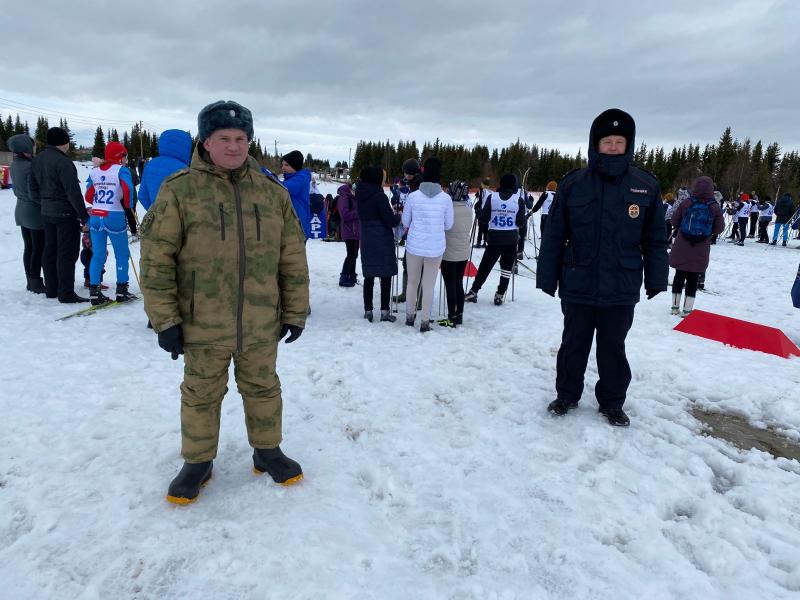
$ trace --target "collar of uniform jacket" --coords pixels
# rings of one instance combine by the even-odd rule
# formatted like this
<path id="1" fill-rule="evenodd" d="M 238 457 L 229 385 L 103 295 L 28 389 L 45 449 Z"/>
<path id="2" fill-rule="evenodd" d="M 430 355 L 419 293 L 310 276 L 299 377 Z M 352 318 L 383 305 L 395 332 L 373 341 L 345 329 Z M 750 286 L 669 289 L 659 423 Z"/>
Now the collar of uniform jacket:
<path id="1" fill-rule="evenodd" d="M 254 168 L 257 172 L 260 168 L 257 162 L 252 156 L 248 156 L 244 164 L 237 169 L 233 170 L 222 168 L 213 164 L 200 143 L 198 143 L 193 154 L 190 168 L 208 173 L 227 180 L 230 180 L 232 173 L 234 181 L 241 181 L 247 174 L 249 169 Z"/>

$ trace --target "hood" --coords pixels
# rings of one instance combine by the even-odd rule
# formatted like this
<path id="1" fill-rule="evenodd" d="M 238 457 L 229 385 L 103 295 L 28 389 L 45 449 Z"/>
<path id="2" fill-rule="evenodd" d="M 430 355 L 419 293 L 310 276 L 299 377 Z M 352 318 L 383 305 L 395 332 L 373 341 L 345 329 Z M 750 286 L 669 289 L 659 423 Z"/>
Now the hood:
<path id="1" fill-rule="evenodd" d="M 10 137 L 7 141 L 7 145 L 10 151 L 16 153 L 22 153 L 32 155 L 33 153 L 33 141 L 27 134 L 17 134 Z"/>
<path id="2" fill-rule="evenodd" d="M 372 183 L 362 181 L 358 185 L 355 194 L 356 201 L 367 201 L 371 198 L 379 193 L 386 197 L 382 186 Z"/>
<path id="3" fill-rule="evenodd" d="M 603 175 L 612 176 L 618 176 L 626 171 L 632 160 L 635 147 L 635 123 L 631 115 L 619 109 L 613 108 L 605 111 L 596 117 L 590 129 L 588 153 L 588 167 Z M 610 155 L 600 154 L 597 149 L 597 143 L 603 137 L 614 134 L 623 135 L 627 139 L 626 152 L 622 155 Z"/>
<path id="4" fill-rule="evenodd" d="M 441 185 L 437 183 L 431 182 L 422 182 L 419 187 L 419 191 L 423 193 L 427 197 L 431 198 L 436 196 L 443 191 Z"/>
<path id="5" fill-rule="evenodd" d="M 311 172 L 307 169 L 303 168 L 293 173 L 283 173 L 283 177 L 284 181 L 290 180 L 295 177 L 307 178 L 310 185 L 311 177 Z"/>
<path id="6" fill-rule="evenodd" d="M 159 155 L 166 156 L 177 159 L 183 163 L 188 165 L 190 160 L 192 140 L 190 134 L 186 131 L 175 129 L 165 130 L 159 137 L 158 142 L 158 147 Z"/>
<path id="7" fill-rule="evenodd" d="M 343 183 L 337 190 L 337 195 L 341 197 L 347 198 L 353 196 L 352 190 L 349 185 Z"/>

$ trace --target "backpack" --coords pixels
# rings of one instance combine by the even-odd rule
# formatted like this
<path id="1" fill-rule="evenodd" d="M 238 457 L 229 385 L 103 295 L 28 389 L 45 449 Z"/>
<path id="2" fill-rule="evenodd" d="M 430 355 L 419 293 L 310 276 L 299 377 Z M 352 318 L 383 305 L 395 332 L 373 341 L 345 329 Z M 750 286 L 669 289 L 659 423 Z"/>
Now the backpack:
<path id="1" fill-rule="evenodd" d="M 704 203 L 695 198 L 691 198 L 691 204 L 682 218 L 680 226 L 680 231 L 684 237 L 693 244 L 706 240 L 711 236 L 713 227 L 713 217 L 710 207 L 711 202 Z"/>

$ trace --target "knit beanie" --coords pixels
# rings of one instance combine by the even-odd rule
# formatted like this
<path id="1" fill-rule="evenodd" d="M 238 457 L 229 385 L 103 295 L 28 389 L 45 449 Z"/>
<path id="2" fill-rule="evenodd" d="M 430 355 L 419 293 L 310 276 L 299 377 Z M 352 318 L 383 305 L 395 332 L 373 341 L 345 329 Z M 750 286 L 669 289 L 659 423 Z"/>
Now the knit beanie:
<path id="1" fill-rule="evenodd" d="M 422 172 L 422 178 L 423 182 L 441 183 L 441 169 L 442 165 L 441 160 L 435 157 L 430 157 L 425 161 Z"/>
<path id="2" fill-rule="evenodd" d="M 415 159 L 411 158 L 404 161 L 402 165 L 402 173 L 410 175 L 414 175 L 421 172 L 419 162 Z"/>
<path id="3" fill-rule="evenodd" d="M 299 171 L 303 168 L 304 158 L 302 153 L 298 150 L 294 150 L 286 154 L 281 159 L 291 166 L 295 171 Z"/>
<path id="4" fill-rule="evenodd" d="M 383 171 L 381 168 L 374 166 L 367 166 L 360 171 L 360 178 L 361 182 L 381 186 L 383 182 Z"/>
<path id="5" fill-rule="evenodd" d="M 200 141 L 204 141 L 215 131 L 221 129 L 239 129 L 245 132 L 249 142 L 254 138 L 253 119 L 250 110 L 233 101 L 226 101 L 220 100 L 205 106 L 198 115 L 198 136 Z"/>
<path id="6" fill-rule="evenodd" d="M 517 179 L 515 175 L 511 173 L 506 173 L 500 178 L 498 188 L 506 190 L 516 192 L 519 187 Z"/>
<path id="7" fill-rule="evenodd" d="M 53 146 L 59 146 L 70 143 L 69 135 L 67 131 L 60 127 L 52 127 L 47 130 L 46 135 L 46 144 Z"/>
<path id="8" fill-rule="evenodd" d="M 122 143 L 113 141 L 106 145 L 104 157 L 106 162 L 117 164 L 122 158 L 122 157 L 127 155 L 127 150 Z"/>

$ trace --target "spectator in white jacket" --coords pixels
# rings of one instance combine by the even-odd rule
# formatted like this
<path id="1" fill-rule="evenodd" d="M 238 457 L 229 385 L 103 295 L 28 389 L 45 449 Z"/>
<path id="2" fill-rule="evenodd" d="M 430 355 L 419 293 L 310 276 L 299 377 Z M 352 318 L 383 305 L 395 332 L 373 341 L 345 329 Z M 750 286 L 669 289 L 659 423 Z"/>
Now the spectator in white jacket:
<path id="1" fill-rule="evenodd" d="M 437 274 L 446 245 L 445 232 L 453 226 L 453 209 L 451 197 L 442 190 L 440 183 L 441 177 L 441 162 L 438 158 L 430 157 L 424 163 L 422 179 L 419 189 L 408 196 L 403 209 L 402 222 L 408 232 L 406 242 L 406 259 L 408 275 L 407 290 L 416 290 L 421 280 L 422 284 L 422 298 L 421 309 L 423 315 L 420 326 L 420 332 L 430 331 L 430 316 L 433 292 Z M 414 326 L 416 315 L 416 299 L 408 297 L 406 301 L 406 325 Z"/>

